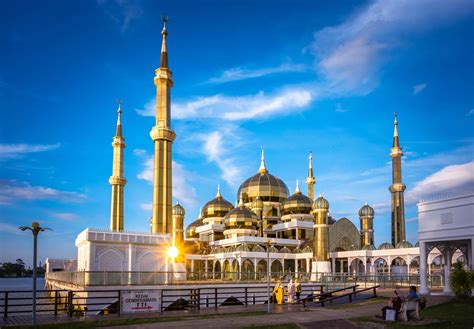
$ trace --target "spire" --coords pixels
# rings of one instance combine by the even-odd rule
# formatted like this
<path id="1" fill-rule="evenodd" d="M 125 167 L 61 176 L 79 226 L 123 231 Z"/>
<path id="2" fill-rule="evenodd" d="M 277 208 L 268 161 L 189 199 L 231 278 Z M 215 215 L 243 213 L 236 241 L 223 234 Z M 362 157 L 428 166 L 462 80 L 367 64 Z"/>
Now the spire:
<path id="1" fill-rule="evenodd" d="M 393 143 L 393 147 L 400 147 L 399 143 L 398 128 L 398 124 L 397 115 L 395 112 L 394 117 L 394 130 Z"/>
<path id="2" fill-rule="evenodd" d="M 219 183 L 217 189 L 217 193 L 215 197 L 217 199 L 223 198 L 222 197 L 220 189 L 220 185 Z"/>
<path id="3" fill-rule="evenodd" d="M 315 179 L 313 173 L 312 153 L 310 150 L 309 157 L 308 176 L 306 179 L 306 183 L 308 186 L 308 197 L 313 200 L 314 198 L 314 189 Z"/>
<path id="4" fill-rule="evenodd" d="M 168 60 L 167 45 L 166 40 L 168 33 L 166 27 L 169 17 L 164 14 L 162 14 L 163 28 L 161 33 L 162 35 L 162 45 L 160 63 L 160 67 L 163 68 L 169 68 L 168 64 Z"/>
<path id="5" fill-rule="evenodd" d="M 123 100 L 117 100 L 118 105 L 118 109 L 117 111 L 118 115 L 117 122 L 116 133 L 116 137 L 122 137 L 122 132 L 121 115 L 122 112 L 121 105 L 123 102 Z"/>
<path id="6" fill-rule="evenodd" d="M 299 185 L 299 181 L 297 178 L 296 183 L 295 194 L 299 194 L 301 193 Z"/>
<path id="7" fill-rule="evenodd" d="M 244 207 L 244 202 L 243 201 L 242 194 L 241 192 L 239 200 L 238 207 Z"/>
<path id="8" fill-rule="evenodd" d="M 199 212 L 199 214 L 198 219 L 202 219 L 204 217 L 203 214 L 202 207 L 200 207 Z"/>
<path id="9" fill-rule="evenodd" d="M 264 149 L 262 146 L 261 157 L 261 162 L 260 167 L 258 171 L 258 173 L 262 174 L 267 172 L 266 165 L 265 167 L 264 153 Z"/>

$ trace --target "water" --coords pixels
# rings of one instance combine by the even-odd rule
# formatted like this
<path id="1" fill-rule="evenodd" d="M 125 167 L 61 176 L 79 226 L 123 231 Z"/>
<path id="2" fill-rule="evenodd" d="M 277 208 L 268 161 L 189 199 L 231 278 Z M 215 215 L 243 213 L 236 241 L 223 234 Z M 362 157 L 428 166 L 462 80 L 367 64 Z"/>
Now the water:
<path id="1" fill-rule="evenodd" d="M 1 291 L 10 290 L 8 291 L 17 290 L 32 290 L 32 279 L 33 278 L 30 277 L 26 278 L 0 278 L 0 291 Z M 37 278 L 37 289 L 40 290 L 44 289 L 45 282 L 45 278 Z"/>

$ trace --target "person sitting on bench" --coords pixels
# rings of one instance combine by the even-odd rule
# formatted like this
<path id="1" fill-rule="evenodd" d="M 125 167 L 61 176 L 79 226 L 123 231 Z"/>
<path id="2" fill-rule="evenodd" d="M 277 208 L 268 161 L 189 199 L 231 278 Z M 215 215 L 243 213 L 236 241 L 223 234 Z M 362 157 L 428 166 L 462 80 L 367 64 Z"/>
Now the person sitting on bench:
<path id="1" fill-rule="evenodd" d="M 399 291 L 398 286 L 396 290 L 394 290 L 394 292 L 395 296 L 391 298 L 391 299 L 388 305 L 382 308 L 382 317 L 385 321 L 386 317 L 386 311 L 389 310 L 394 310 L 398 313 L 399 310 L 401 309 L 403 296 Z"/>

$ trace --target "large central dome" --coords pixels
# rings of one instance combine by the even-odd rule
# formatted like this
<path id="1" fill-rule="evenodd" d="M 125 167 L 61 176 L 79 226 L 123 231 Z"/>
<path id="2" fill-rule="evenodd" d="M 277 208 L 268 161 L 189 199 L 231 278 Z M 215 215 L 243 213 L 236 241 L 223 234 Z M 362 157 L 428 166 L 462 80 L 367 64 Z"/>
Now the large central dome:
<path id="1" fill-rule="evenodd" d="M 262 152 L 261 164 L 258 173 L 244 181 L 240 186 L 237 195 L 238 200 L 241 196 L 245 203 L 254 201 L 257 196 L 263 201 L 281 202 L 287 198 L 289 194 L 288 188 L 284 182 L 277 177 L 270 174 L 265 167 L 264 156 L 263 149 Z"/>

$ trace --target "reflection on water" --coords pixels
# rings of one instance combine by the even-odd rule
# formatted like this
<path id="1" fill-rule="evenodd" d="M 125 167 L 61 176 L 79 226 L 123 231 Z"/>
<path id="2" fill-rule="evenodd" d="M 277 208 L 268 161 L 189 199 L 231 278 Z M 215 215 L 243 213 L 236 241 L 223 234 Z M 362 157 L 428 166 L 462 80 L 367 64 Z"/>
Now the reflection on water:
<path id="1" fill-rule="evenodd" d="M 32 290 L 32 279 L 33 278 L 30 277 L 26 278 L 0 278 L 0 291 L 9 290 Z M 45 280 L 42 276 L 41 278 L 37 278 L 37 289 L 40 290 L 44 289 Z"/>

